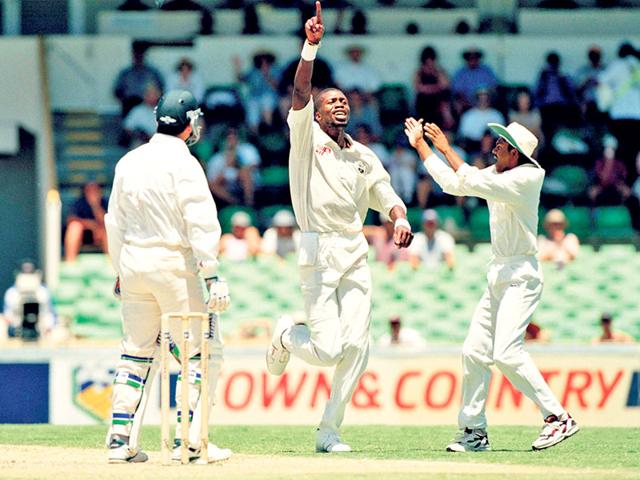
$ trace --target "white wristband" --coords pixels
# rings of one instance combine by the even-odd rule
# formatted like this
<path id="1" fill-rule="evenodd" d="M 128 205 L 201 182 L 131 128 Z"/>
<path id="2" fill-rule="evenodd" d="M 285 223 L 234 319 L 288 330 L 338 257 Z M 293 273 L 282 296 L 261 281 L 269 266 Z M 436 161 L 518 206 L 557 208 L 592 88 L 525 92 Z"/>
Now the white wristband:
<path id="1" fill-rule="evenodd" d="M 301 58 L 306 61 L 311 61 L 315 60 L 318 48 L 320 47 L 320 43 L 316 44 L 312 44 L 307 40 L 305 40 L 304 45 L 301 52 Z"/>
<path id="2" fill-rule="evenodd" d="M 411 230 L 411 226 L 407 219 L 403 218 L 398 218 L 397 220 L 396 218 L 394 225 L 394 229 L 399 227 L 400 226 L 406 227 L 410 232 Z"/>

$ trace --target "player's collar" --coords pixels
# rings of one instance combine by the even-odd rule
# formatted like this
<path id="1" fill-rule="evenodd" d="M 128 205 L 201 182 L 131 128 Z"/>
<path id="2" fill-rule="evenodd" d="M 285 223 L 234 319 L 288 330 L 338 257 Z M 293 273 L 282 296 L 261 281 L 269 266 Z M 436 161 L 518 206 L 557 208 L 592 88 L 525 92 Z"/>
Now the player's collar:
<path id="1" fill-rule="evenodd" d="M 330 137 L 327 133 L 323 131 L 318 123 L 314 121 L 314 127 L 316 128 L 316 132 L 320 144 L 327 145 L 335 146 L 334 148 L 342 149 L 341 148 L 334 139 Z M 355 142 L 350 135 L 344 132 L 346 143 L 345 150 L 353 147 Z"/>

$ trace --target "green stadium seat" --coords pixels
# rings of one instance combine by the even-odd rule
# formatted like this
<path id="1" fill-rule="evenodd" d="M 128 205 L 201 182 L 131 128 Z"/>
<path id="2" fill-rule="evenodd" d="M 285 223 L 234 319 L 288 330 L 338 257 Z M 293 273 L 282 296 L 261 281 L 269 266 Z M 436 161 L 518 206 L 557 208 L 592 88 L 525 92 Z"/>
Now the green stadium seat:
<path id="1" fill-rule="evenodd" d="M 562 209 L 567 219 L 568 223 L 567 231 L 573 233 L 581 240 L 587 239 L 592 234 L 592 217 L 590 209 L 587 207 L 579 207 L 567 206 Z"/>
<path id="2" fill-rule="evenodd" d="M 396 125 L 404 119 L 409 109 L 408 95 L 406 86 L 402 84 L 385 84 L 376 92 L 380 113 L 380 118 L 384 125 Z"/>
<path id="3" fill-rule="evenodd" d="M 448 231 L 457 231 L 465 228 L 466 224 L 464 214 L 461 207 L 457 206 L 442 206 L 434 208 L 438 214 L 441 227 Z"/>
<path id="4" fill-rule="evenodd" d="M 483 207 L 478 207 L 472 211 L 469 222 L 470 233 L 473 240 L 479 242 L 483 242 L 490 241 L 489 212 L 488 208 L 481 206 Z"/>
<path id="5" fill-rule="evenodd" d="M 422 217 L 423 209 L 416 207 L 412 207 L 407 209 L 407 219 L 411 225 L 413 231 L 416 232 L 422 231 Z"/>
<path id="6" fill-rule="evenodd" d="M 589 184 L 589 180 L 587 172 L 584 168 L 578 166 L 568 165 L 561 165 L 554 169 L 551 176 L 561 182 L 564 187 L 564 192 L 567 197 L 571 199 L 584 195 Z"/>
<path id="7" fill-rule="evenodd" d="M 277 166 L 271 166 L 260 170 L 260 182 L 262 186 L 280 186 L 289 184 L 289 175 L 287 167 Z"/>
<path id="8" fill-rule="evenodd" d="M 609 240 L 629 240 L 634 235 L 634 231 L 631 225 L 631 218 L 628 209 L 623 206 L 613 206 L 609 207 L 599 207 L 595 209 L 595 236 Z"/>

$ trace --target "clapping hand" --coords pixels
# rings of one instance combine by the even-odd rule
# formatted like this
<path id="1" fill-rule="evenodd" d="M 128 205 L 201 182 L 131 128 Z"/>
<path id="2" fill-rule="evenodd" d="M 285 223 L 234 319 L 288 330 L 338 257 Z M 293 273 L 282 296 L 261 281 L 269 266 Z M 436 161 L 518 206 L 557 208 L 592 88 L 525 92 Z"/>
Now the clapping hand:
<path id="1" fill-rule="evenodd" d="M 405 129 L 404 131 L 408 138 L 410 145 L 415 149 L 420 141 L 424 141 L 423 124 L 423 119 L 417 120 L 412 117 L 410 117 L 405 120 Z"/>
<path id="2" fill-rule="evenodd" d="M 426 134 L 429 139 L 438 150 L 443 153 L 449 149 L 450 145 L 448 140 L 446 136 L 442 131 L 436 124 L 432 123 L 428 123 L 424 125 L 424 130 Z"/>

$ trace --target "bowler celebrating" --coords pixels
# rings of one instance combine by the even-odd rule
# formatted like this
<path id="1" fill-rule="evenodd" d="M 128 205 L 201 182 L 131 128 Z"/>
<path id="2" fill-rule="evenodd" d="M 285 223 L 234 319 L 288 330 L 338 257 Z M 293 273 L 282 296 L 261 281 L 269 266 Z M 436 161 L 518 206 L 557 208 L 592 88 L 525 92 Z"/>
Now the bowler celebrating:
<path id="1" fill-rule="evenodd" d="M 347 452 L 352 449 L 340 439 L 339 432 L 345 409 L 367 364 L 371 307 L 371 277 L 367 262 L 368 245 L 362 230 L 367 210 L 371 208 L 388 215 L 395 223 L 394 240 L 399 249 L 410 245 L 412 238 L 404 204 L 392 189 L 389 176 L 374 153 L 345 133 L 350 111 L 348 100 L 342 91 L 333 88 L 322 91 L 313 100 L 311 81 L 314 61 L 323 33 L 320 2 L 316 2 L 316 15 L 305 23 L 306 39 L 295 76 L 292 106 L 288 118 L 291 146 L 289 164 L 291 194 L 295 215 L 302 232 L 299 259 L 302 292 L 307 320 L 307 325 L 294 325 L 290 317 L 284 316 L 277 323 L 267 357 L 267 367 L 271 374 L 281 375 L 292 353 L 310 364 L 321 366 L 336 365 L 330 397 L 317 432 L 316 447 L 317 452 Z"/>
<path id="2" fill-rule="evenodd" d="M 449 167 L 435 155 L 424 139 L 422 122 L 409 117 L 405 122 L 405 132 L 412 146 L 416 149 L 430 174 L 446 193 L 459 196 L 478 196 L 488 202 L 493 257 L 489 267 L 487 288 L 476 309 L 463 348 L 463 365 L 462 406 L 458 421 L 461 430 L 454 442 L 447 447 L 448 451 L 457 452 L 490 450 L 485 409 L 491 371 L 488 366 L 495 363 L 515 387 L 536 403 L 544 416 L 545 424 L 539 436 L 531 445 L 534 450 L 548 448 L 576 433 L 580 428 L 558 401 L 523 346 L 525 331 L 540 300 L 543 283 L 542 272 L 536 258 L 537 242 L 538 205 L 545 172 L 532 156 L 538 142 L 534 134 L 518 123 L 512 123 L 507 127 L 491 123 L 487 126 L 499 136 L 492 152 L 496 160 L 495 165 L 480 170 L 465 164 L 451 146 L 440 128 L 432 123 L 427 123 L 423 128 L 432 143 L 447 159 Z"/>

